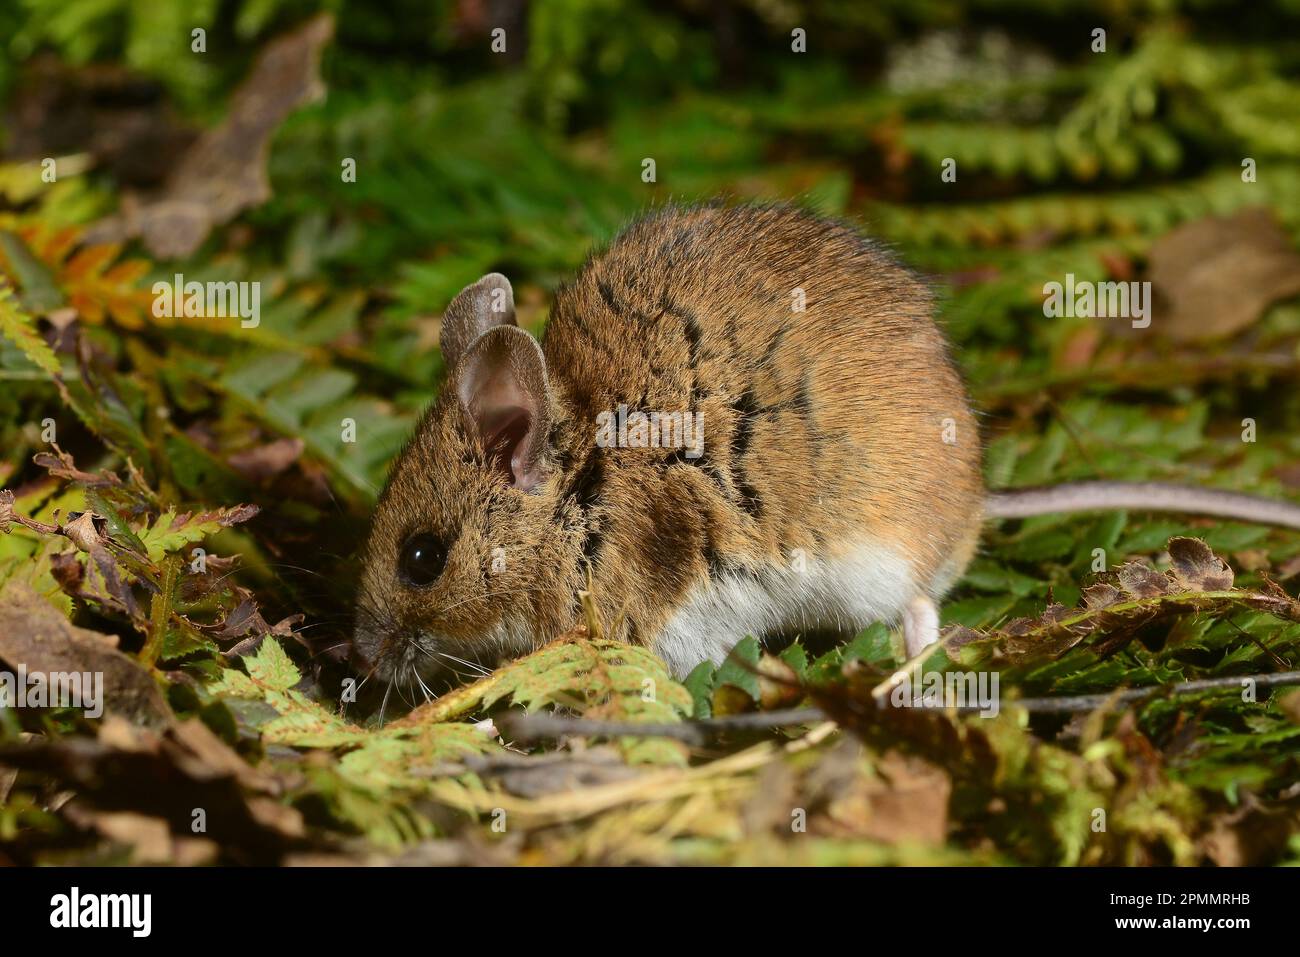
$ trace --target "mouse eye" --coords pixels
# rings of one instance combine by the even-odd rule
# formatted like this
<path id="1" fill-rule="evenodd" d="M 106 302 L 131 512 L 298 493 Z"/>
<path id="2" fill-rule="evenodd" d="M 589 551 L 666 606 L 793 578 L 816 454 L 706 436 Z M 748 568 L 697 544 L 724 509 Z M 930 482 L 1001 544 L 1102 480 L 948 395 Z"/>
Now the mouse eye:
<path id="1" fill-rule="evenodd" d="M 424 586 L 432 583 L 443 572 L 447 559 L 447 549 L 438 537 L 430 534 L 418 534 L 409 539 L 401 550 L 398 563 L 398 571 L 401 578 L 407 583 L 414 586 Z"/>

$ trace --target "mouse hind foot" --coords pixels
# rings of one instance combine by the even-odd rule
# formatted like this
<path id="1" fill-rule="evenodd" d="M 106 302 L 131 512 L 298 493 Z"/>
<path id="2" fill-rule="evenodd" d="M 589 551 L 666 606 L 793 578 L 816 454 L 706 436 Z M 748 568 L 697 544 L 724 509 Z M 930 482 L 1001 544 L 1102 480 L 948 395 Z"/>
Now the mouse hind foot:
<path id="1" fill-rule="evenodd" d="M 924 595 L 918 595 L 910 601 L 903 613 L 902 620 L 905 647 L 908 659 L 914 658 L 922 652 L 939 641 L 939 617 L 938 610 L 932 599 Z"/>

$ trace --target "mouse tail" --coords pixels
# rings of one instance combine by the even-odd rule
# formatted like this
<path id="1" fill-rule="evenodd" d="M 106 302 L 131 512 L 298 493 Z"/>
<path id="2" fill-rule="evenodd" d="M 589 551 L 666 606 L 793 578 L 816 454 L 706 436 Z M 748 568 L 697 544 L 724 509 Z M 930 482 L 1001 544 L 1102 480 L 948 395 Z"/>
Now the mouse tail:
<path id="1" fill-rule="evenodd" d="M 1091 511 L 1132 510 L 1181 513 L 1225 518 L 1273 526 L 1300 529 L 1300 505 L 1243 493 L 1158 482 L 1082 481 L 990 493 L 984 506 L 987 518 L 1021 518 L 1046 514 Z"/>

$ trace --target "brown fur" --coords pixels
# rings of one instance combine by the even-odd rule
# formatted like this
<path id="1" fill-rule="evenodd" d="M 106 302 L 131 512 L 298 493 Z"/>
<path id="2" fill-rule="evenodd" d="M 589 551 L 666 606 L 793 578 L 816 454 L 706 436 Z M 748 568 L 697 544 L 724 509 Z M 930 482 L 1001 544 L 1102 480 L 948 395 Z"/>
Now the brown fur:
<path id="1" fill-rule="evenodd" d="M 482 443 L 451 386 L 443 390 L 395 466 L 376 514 L 365 567 L 357 645 L 366 661 L 399 656 L 427 668 L 403 647 L 403 637 L 424 629 L 459 657 L 480 660 L 523 651 L 573 625 L 589 568 L 601 616 L 626 640 L 649 643 L 691 588 L 724 571 L 741 573 L 787 562 L 794 548 L 818 558 L 834 558 L 864 539 L 892 544 L 910 559 L 924 592 L 937 599 L 964 569 L 976 545 L 983 497 L 976 426 L 932 312 L 931 296 L 919 280 L 849 228 L 787 207 L 710 207 L 664 210 L 633 224 L 557 293 L 542 346 L 549 383 L 549 433 L 542 444 L 542 482 L 524 493 L 488 468 Z M 692 411 L 703 414 L 704 455 L 691 460 L 679 449 L 600 448 L 595 443 L 597 415 L 623 403 L 635 411 Z M 427 589 L 404 588 L 396 577 L 397 554 L 409 534 L 432 529 L 453 542 L 446 573 Z M 492 573 L 492 548 L 504 548 L 505 568 Z M 805 292 L 806 311 L 791 310 L 796 286 Z M 947 419 L 957 441 L 942 440 Z"/>

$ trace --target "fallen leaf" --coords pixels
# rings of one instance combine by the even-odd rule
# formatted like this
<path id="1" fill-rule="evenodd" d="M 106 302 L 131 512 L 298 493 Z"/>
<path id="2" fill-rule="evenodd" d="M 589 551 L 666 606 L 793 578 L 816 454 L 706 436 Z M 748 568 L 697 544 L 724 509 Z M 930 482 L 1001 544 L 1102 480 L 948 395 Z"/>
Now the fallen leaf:
<path id="1" fill-rule="evenodd" d="M 951 782 L 946 772 L 921 758 L 892 751 L 867 762 L 860 742 L 847 739 L 828 753 L 809 774 L 805 782 L 811 804 L 824 804 L 824 814 L 815 815 L 816 830 L 836 836 L 856 836 L 888 844 L 908 843 L 942 844 L 946 836 Z"/>
<path id="2" fill-rule="evenodd" d="M 279 475 L 288 469 L 298 460 L 305 448 L 305 443 L 303 439 L 295 437 L 280 439 L 230 455 L 227 459 L 228 464 L 247 479 L 254 482 L 263 482 Z"/>
<path id="3" fill-rule="evenodd" d="M 74 626 L 54 607 L 26 584 L 12 581 L 0 594 L 0 656 L 13 667 L 24 666 L 29 673 L 86 672 L 103 674 L 104 711 L 119 714 L 139 724 L 161 729 L 172 721 L 171 714 L 152 676 L 132 658 L 116 649 L 116 638 Z"/>
<path id="4" fill-rule="evenodd" d="M 1207 857 L 1215 864 L 1222 867 L 1257 866 L 1275 862 L 1279 851 L 1300 822 L 1294 810 L 1264 806 L 1252 796 L 1247 795 L 1241 807 L 1217 816 L 1201 840 L 1201 847 Z"/>
<path id="5" fill-rule="evenodd" d="M 93 243 L 119 242 L 139 236 L 156 258 L 188 258 L 200 247 L 213 228 L 228 222 L 244 210 L 264 203 L 272 195 L 266 167 L 270 140 L 277 128 L 296 109 L 323 96 L 324 88 L 318 69 L 322 50 L 334 33 L 333 16 L 321 13 L 294 31 L 272 41 L 260 54 L 251 72 L 234 94 L 226 118 L 219 126 L 205 133 L 188 149 L 158 195 L 145 200 L 128 193 L 120 212 L 101 221 L 86 231 L 86 241 Z"/>
<path id="6" fill-rule="evenodd" d="M 211 632 L 215 638 L 240 638 L 248 636 L 251 641 L 242 643 L 224 652 L 229 657 L 246 654 L 254 649 L 267 634 L 298 639 L 293 627 L 303 621 L 305 616 L 300 613 L 293 614 L 272 625 L 265 621 L 256 602 L 248 591 L 236 586 L 236 594 L 240 596 L 240 602 L 224 619 L 204 629 Z"/>
<path id="7" fill-rule="evenodd" d="M 139 864 L 168 864 L 173 860 L 171 834 L 167 822 L 159 818 L 128 812 L 99 812 L 83 809 L 74 801 L 66 806 L 64 813 L 74 823 L 84 828 L 92 828 L 111 842 L 128 846 L 132 851 L 132 862 Z"/>
<path id="8" fill-rule="evenodd" d="M 1300 256 L 1266 207 L 1248 208 L 1228 217 L 1210 217 L 1183 224 L 1159 239 L 1150 249 L 1148 277 L 1152 285 L 1154 301 L 1153 328 L 1176 341 L 1191 341 L 1226 337 L 1251 326 L 1272 302 L 1300 293 Z"/>
<path id="9" fill-rule="evenodd" d="M 102 602 L 138 620 L 140 616 L 139 606 L 128 581 L 121 575 L 118 564 L 109 551 L 103 518 L 88 511 L 73 516 L 71 521 L 56 529 L 88 556 L 90 564 L 79 574 L 73 572 L 66 557 L 59 560 L 57 580 L 62 584 L 75 585 L 77 590 L 69 593 L 76 597 L 87 598 Z M 89 570 L 91 564 L 98 571 L 103 590 L 84 590 L 92 583 L 84 572 Z"/>
<path id="10" fill-rule="evenodd" d="M 122 718 L 110 717 L 100 724 L 98 737 L 35 738 L 22 745 L 0 745 L 0 761 L 9 766 L 41 772 L 75 791 L 75 801 L 64 806 L 70 817 L 104 825 L 117 832 L 117 836 L 145 841 L 151 852 L 159 847 L 157 827 L 140 821 L 101 817 L 121 812 L 166 822 L 173 840 L 191 838 L 195 810 L 206 812 L 207 836 L 217 844 L 223 857 L 240 863 L 274 863 L 288 851 L 302 848 L 305 828 L 301 813 L 280 801 L 287 788 L 279 778 L 255 770 L 196 720 L 170 725 L 161 732 L 134 725 Z M 183 854 L 203 853 L 202 845 L 177 848 Z"/>

